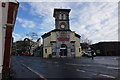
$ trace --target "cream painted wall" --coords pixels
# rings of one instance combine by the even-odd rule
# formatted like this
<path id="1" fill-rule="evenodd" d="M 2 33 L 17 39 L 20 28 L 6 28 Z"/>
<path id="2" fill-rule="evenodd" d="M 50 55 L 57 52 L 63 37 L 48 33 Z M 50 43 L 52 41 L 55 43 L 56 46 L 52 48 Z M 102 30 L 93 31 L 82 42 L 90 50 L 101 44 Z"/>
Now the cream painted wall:
<path id="1" fill-rule="evenodd" d="M 74 36 L 75 38 L 75 36 L 74 32 L 71 32 L 70 35 L 70 41 L 75 41 Z"/>
<path id="2" fill-rule="evenodd" d="M 43 44 L 44 42 L 43 49 L 43 57 L 46 58 L 50 55 L 48 54 L 52 54 L 51 50 L 51 46 L 50 41 L 56 41 L 56 33 L 55 32 L 51 32 L 51 35 L 48 37 L 44 39 Z M 71 32 L 70 35 L 70 41 L 75 41 L 75 51 L 76 55 L 74 56 L 79 57 L 81 56 L 81 52 L 80 39 L 75 36 L 75 32 Z M 45 49 L 47 49 L 47 53 L 45 53 Z M 79 49 L 80 47 L 80 51 L 79 53 Z"/>
<path id="3" fill-rule="evenodd" d="M 5 28 L 6 26 L 5 25 L 7 22 L 8 8 L 9 3 L 6 3 L 6 5 L 3 9 L 2 5 L 1 7 L 2 3 L 1 1 L 0 4 L 0 73 L 2 73 L 2 68 L 4 55 L 4 50 L 5 36 Z"/>
<path id="4" fill-rule="evenodd" d="M 46 58 L 50 55 L 48 54 L 52 54 L 50 41 L 56 41 L 56 33 L 55 32 L 51 32 L 51 35 L 48 37 L 44 39 L 43 44 L 44 42 L 43 49 L 43 57 Z M 45 53 L 45 49 L 47 49 L 47 53 Z"/>
<path id="5" fill-rule="evenodd" d="M 43 58 L 44 57 L 45 58 L 49 57 L 49 54 L 53 54 L 51 52 L 51 47 L 44 47 L 43 51 L 44 50 Z M 47 53 L 45 53 L 45 49 L 47 49 Z"/>
<path id="6" fill-rule="evenodd" d="M 1 12 L 3 13 L 0 13 L 0 15 L 1 16 L 3 17 L 0 17 L 1 18 L 0 22 L 1 20 L 2 22 L 0 24 L 0 29 L 3 31 L 0 31 L 1 36 L 0 37 L 1 41 L 0 42 L 1 46 L 0 44 L 1 47 L 0 48 L 2 48 L 2 50 L 0 50 L 1 51 L 0 54 L 0 62 L 1 60 L 0 65 L 4 64 L 3 63 L 4 52 L 4 48 L 5 36 L 5 28 L 6 26 L 5 25 L 7 22 L 8 8 L 9 3 L 6 3 L 6 7 L 4 8 L 0 6 L 0 10 L 2 10 L 0 12 Z"/>
<path id="7" fill-rule="evenodd" d="M 75 47 L 76 57 L 80 57 L 81 55 L 81 48 L 80 43 L 80 39 L 76 37 L 74 37 L 74 38 L 76 42 L 75 43 Z M 79 49 L 80 47 L 80 51 L 79 53 Z"/>
<path id="8" fill-rule="evenodd" d="M 56 32 L 51 32 L 51 41 L 56 41 Z"/>
<path id="9" fill-rule="evenodd" d="M 43 57 L 46 58 L 47 58 L 50 53 L 51 55 L 51 43 L 50 45 L 51 36 L 50 36 L 46 38 L 44 38 L 43 44 L 44 42 L 43 47 Z M 45 53 L 45 49 L 47 49 L 47 53 Z"/>
<path id="10" fill-rule="evenodd" d="M 44 38 L 44 43 L 43 41 L 44 45 L 43 46 L 47 47 L 45 46 L 50 46 L 50 44 L 51 36 Z"/>
<path id="11" fill-rule="evenodd" d="M 3 64 L 2 51 L 3 51 L 2 48 L 2 7 L 0 6 L 0 74 L 2 71 L 2 62 Z M 0 5 L 2 4 L 0 0 Z M 1 73 L 0 75 L 0 80 L 1 78 Z"/>
<path id="12" fill-rule="evenodd" d="M 70 35 L 70 41 L 75 41 L 75 49 L 76 57 L 80 57 L 81 55 L 81 48 L 80 43 L 80 39 L 75 36 L 75 32 L 71 32 Z M 79 49 L 80 47 L 80 51 L 79 53 Z"/>

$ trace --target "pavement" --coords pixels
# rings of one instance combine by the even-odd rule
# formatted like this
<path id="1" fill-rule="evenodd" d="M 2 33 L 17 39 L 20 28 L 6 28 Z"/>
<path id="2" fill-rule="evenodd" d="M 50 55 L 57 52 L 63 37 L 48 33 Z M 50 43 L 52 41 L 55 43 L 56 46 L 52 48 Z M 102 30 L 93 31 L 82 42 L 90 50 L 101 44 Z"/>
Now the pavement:
<path id="1" fill-rule="evenodd" d="M 0 79 L 2 79 L 2 73 L 0 73 Z"/>
<path id="2" fill-rule="evenodd" d="M 118 65 L 119 63 L 119 57 L 115 56 L 99 56 L 94 58 L 94 60 L 93 60 L 90 58 L 86 57 L 76 58 L 77 59 L 71 58 L 63 58 L 45 59 L 38 57 L 20 56 L 11 56 L 11 77 L 14 78 L 20 78 L 25 79 L 29 78 L 34 79 L 40 79 L 47 80 L 55 78 L 58 79 L 63 78 L 74 79 L 80 79 L 82 78 L 87 79 L 85 78 L 92 79 L 101 79 L 101 78 L 106 80 L 109 79 L 119 79 L 119 75 L 118 71 L 120 70 L 120 65 Z"/>

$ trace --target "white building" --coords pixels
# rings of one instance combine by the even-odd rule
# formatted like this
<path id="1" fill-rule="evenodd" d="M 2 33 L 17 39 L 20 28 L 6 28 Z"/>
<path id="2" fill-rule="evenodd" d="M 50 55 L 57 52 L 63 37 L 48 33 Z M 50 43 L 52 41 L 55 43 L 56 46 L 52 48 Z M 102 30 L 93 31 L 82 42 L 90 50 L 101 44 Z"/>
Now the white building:
<path id="1" fill-rule="evenodd" d="M 13 31 L 16 18 L 16 16 L 18 8 L 19 3 L 15 0 L 0 0 L 0 79 L 2 78 L 2 74 L 8 76 L 9 74 L 9 65 L 10 57 L 11 49 L 12 35 L 12 31 Z"/>

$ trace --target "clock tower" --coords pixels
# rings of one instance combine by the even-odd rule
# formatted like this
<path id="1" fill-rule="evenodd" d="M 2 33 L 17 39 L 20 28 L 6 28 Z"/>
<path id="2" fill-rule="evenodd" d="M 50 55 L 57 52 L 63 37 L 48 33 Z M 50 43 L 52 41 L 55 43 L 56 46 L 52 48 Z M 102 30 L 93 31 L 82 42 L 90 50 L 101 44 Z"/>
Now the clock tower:
<path id="1" fill-rule="evenodd" d="M 54 29 L 51 31 L 42 35 L 43 41 L 43 57 L 47 57 L 45 58 L 49 57 L 50 54 L 53 57 L 79 57 L 81 52 L 80 39 L 80 35 L 76 34 L 75 32 L 70 30 L 69 19 L 69 14 L 71 10 L 72 9 L 54 9 L 53 17 L 55 18 L 55 29 Z"/>
<path id="2" fill-rule="evenodd" d="M 54 9 L 54 13 L 53 16 L 55 19 L 55 28 L 58 30 L 69 30 L 69 15 L 70 9 Z"/>

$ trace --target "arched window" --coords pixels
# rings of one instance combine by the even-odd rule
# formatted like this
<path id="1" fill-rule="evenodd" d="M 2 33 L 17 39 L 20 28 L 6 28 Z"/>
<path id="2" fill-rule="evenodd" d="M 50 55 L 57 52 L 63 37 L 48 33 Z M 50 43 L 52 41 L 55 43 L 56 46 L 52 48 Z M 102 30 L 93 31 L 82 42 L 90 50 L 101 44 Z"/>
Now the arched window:
<path id="1" fill-rule="evenodd" d="M 59 14 L 59 19 L 62 19 L 62 14 Z"/>
<path id="2" fill-rule="evenodd" d="M 65 21 L 66 17 L 66 16 L 67 15 L 63 14 L 63 18 Z"/>

